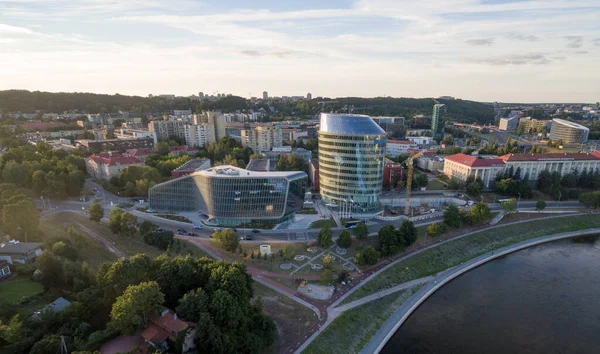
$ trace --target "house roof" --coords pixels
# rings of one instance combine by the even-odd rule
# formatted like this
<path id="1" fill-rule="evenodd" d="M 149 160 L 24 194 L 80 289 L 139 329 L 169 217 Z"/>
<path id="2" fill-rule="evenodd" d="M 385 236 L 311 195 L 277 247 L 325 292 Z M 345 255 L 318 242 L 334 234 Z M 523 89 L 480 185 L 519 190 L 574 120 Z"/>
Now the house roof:
<path id="1" fill-rule="evenodd" d="M 141 334 L 144 339 L 157 345 L 161 344 L 163 342 L 168 338 L 176 340 L 178 334 L 190 327 L 191 323 L 181 320 L 172 310 L 164 308 L 160 315 L 151 318 L 151 323 L 145 328 Z"/>
<path id="2" fill-rule="evenodd" d="M 193 152 L 198 151 L 196 148 L 190 146 L 184 145 L 180 145 L 182 146 L 170 146 L 169 149 L 171 152 L 178 151 L 186 151 L 190 152 L 195 151 Z"/>
<path id="3" fill-rule="evenodd" d="M 471 167 L 489 167 L 501 165 L 504 165 L 504 161 L 500 159 L 478 159 L 477 157 L 466 155 L 461 153 L 459 154 L 451 155 L 446 157 L 445 160 L 447 160 L 460 164 Z"/>
<path id="4" fill-rule="evenodd" d="M 544 161 L 567 160 L 583 161 L 586 160 L 600 160 L 600 154 L 596 152 L 592 153 L 553 153 L 531 154 L 508 154 L 498 157 L 506 162 L 525 161 Z"/>
<path id="5" fill-rule="evenodd" d="M 156 345 L 163 343 L 169 336 L 167 332 L 156 325 L 151 323 L 142 331 L 141 336 L 147 341 L 153 343 Z"/>
<path id="6" fill-rule="evenodd" d="M 88 158 L 99 164 L 107 165 L 111 166 L 119 164 L 122 165 L 139 164 L 140 162 L 136 157 L 119 153 L 113 152 L 101 152 L 103 153 L 93 154 Z"/>
<path id="7" fill-rule="evenodd" d="M 200 168 L 205 167 L 206 163 L 208 165 L 207 168 L 210 168 L 210 160 L 206 159 L 192 159 L 176 168 L 174 171 L 195 171 Z"/>
<path id="8" fill-rule="evenodd" d="M 8 262 L 5 260 L 0 260 L 0 268 L 4 267 L 4 266 L 8 265 Z"/>
<path id="9" fill-rule="evenodd" d="M 0 243 L 0 254 L 24 254 L 36 249 L 40 248 L 44 243 L 27 242 L 11 241 L 7 243 Z"/>
<path id="10" fill-rule="evenodd" d="M 137 157 L 142 156 L 147 156 L 153 153 L 155 149 L 151 148 L 139 148 L 137 149 L 132 149 L 126 150 L 126 155 Z"/>
<path id="11" fill-rule="evenodd" d="M 267 158 L 262 158 L 258 159 L 251 159 L 246 167 L 246 170 L 253 171 L 261 171 L 266 172 L 270 171 L 270 160 Z"/>

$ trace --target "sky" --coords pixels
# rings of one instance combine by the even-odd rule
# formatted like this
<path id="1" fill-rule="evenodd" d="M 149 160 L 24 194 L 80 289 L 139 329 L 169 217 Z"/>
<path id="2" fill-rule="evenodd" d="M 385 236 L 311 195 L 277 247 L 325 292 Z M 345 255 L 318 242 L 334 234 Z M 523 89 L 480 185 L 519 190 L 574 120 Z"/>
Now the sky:
<path id="1" fill-rule="evenodd" d="M 445 95 L 481 101 L 521 102 L 596 102 L 600 100 L 600 0 L 511 1 L 497 0 L 219 0 L 0 0 L 0 89 L 133 94 L 173 94 L 180 95 L 230 93 L 244 97 L 261 96 L 264 90 L 271 96 L 313 95 L 327 97 L 361 96 L 434 97 Z"/>

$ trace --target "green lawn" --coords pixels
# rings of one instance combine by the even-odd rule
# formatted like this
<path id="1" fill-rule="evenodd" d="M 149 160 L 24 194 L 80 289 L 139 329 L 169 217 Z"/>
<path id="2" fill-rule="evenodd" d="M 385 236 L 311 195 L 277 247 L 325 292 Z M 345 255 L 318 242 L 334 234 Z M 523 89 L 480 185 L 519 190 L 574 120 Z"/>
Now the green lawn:
<path id="1" fill-rule="evenodd" d="M 312 222 L 309 228 L 322 228 L 326 226 L 328 226 L 332 228 L 337 226 L 337 225 L 333 219 L 321 219 L 323 220 L 319 220 Z"/>
<path id="2" fill-rule="evenodd" d="M 593 215 L 583 215 L 560 217 L 546 219 L 541 222 L 537 220 L 482 231 L 447 243 L 423 252 L 399 262 L 368 282 L 343 301 L 347 303 L 384 289 L 412 280 L 434 274 L 493 250 L 529 239 L 559 233 L 600 227 L 600 216 Z"/>
<path id="3" fill-rule="evenodd" d="M 368 342 L 371 338 L 400 305 L 421 288 L 422 284 L 409 289 L 392 294 L 344 312 L 337 318 L 305 349 L 303 353 L 315 354 L 320 353 L 326 354 L 333 353 L 358 353 Z"/>
<path id="4" fill-rule="evenodd" d="M 21 278 L 17 279 L 6 281 L 0 283 L 0 303 L 10 303 L 19 301 L 23 296 L 30 296 L 40 292 L 44 289 L 41 284 L 30 280 L 25 278 Z"/>
<path id="5" fill-rule="evenodd" d="M 427 189 L 428 190 L 446 190 L 447 188 L 447 186 L 438 180 L 431 180 L 428 182 Z"/>

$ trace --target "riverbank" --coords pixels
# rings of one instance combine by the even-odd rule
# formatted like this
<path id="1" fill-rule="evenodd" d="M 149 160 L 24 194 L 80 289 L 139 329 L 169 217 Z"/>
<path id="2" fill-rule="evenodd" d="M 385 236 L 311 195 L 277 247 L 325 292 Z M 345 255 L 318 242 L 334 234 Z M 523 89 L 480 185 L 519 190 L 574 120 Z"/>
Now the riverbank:
<path id="1" fill-rule="evenodd" d="M 379 353 L 383 348 L 387 342 L 406 320 L 418 307 L 422 303 L 437 290 L 457 277 L 479 266 L 492 260 L 520 250 L 544 243 L 581 236 L 586 236 L 600 234 L 600 228 L 581 230 L 550 235 L 527 240 L 500 248 L 477 257 L 445 271 L 438 275 L 434 280 L 422 288 L 413 296 L 403 303 L 389 318 L 361 351 L 360 354 L 366 354 Z"/>

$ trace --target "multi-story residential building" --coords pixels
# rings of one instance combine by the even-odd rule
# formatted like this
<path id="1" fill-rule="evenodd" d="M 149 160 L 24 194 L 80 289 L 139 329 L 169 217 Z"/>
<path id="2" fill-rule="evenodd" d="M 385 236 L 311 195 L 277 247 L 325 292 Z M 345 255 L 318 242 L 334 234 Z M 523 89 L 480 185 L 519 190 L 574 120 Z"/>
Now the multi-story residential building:
<path id="1" fill-rule="evenodd" d="M 404 169 L 401 164 L 389 159 L 385 158 L 384 159 L 383 187 L 385 188 L 390 187 L 394 187 L 393 182 L 398 179 L 402 179 L 404 173 Z"/>
<path id="2" fill-rule="evenodd" d="M 490 183 L 494 181 L 497 174 L 511 168 L 515 172 L 519 169 L 519 173 L 522 177 L 534 182 L 539 177 L 539 173 L 545 170 L 552 172 L 557 172 L 563 175 L 576 171 L 580 172 L 600 172 L 600 153 L 545 153 L 543 154 L 509 154 L 501 156 L 497 158 L 485 159 L 480 159 L 476 157 L 462 154 L 451 155 L 445 158 L 444 167 L 444 174 L 451 178 L 455 178 L 459 180 L 465 181 L 469 175 L 474 175 L 481 178 L 486 187 L 490 187 Z"/>
<path id="3" fill-rule="evenodd" d="M 311 93 L 307 93 L 306 99 L 308 100 L 312 100 L 312 94 Z"/>
<path id="4" fill-rule="evenodd" d="M 120 128 L 114 132 L 118 134 L 115 136 L 119 139 L 135 139 L 148 138 L 152 138 L 155 145 L 158 141 L 157 136 L 155 132 L 151 132 L 147 130 L 141 129 L 124 128 Z"/>
<path id="5" fill-rule="evenodd" d="M 93 154 L 85 160 L 87 172 L 94 178 L 97 179 L 109 180 L 113 177 L 119 176 L 123 170 L 130 166 L 136 165 L 143 166 L 144 162 L 137 159 L 136 157 L 115 152 L 102 152 L 104 153 Z"/>
<path id="6" fill-rule="evenodd" d="M 169 149 L 169 154 L 173 156 L 178 157 L 184 154 L 193 154 L 199 151 L 195 148 L 190 146 L 184 145 L 180 145 L 182 146 L 170 146 Z"/>
<path id="7" fill-rule="evenodd" d="M 257 222 L 262 223 L 279 223 L 293 219 L 295 212 L 302 208 L 305 195 L 307 176 L 305 172 L 255 172 L 231 166 L 221 166 L 195 172 L 189 175 L 153 186 L 149 192 L 150 207 L 155 210 L 162 211 L 193 211 L 206 214 L 216 223 L 222 225 L 234 225 Z"/>
<path id="8" fill-rule="evenodd" d="M 199 114 L 195 114 L 193 117 L 193 121 L 194 125 L 203 125 L 207 126 L 206 129 L 207 139 L 206 143 L 209 144 L 220 140 L 226 136 L 226 128 L 225 123 L 226 123 L 224 115 L 220 112 L 210 111 L 205 111 Z"/>
<path id="9" fill-rule="evenodd" d="M 514 117 L 502 118 L 500 119 L 499 124 L 499 130 L 504 131 L 509 131 L 516 130 L 518 126 L 519 122 L 519 117 L 517 116 L 512 116 Z"/>
<path id="10" fill-rule="evenodd" d="M 303 137 L 308 137 L 308 132 L 300 129 L 294 128 L 283 128 L 282 131 L 282 138 L 284 141 L 295 140 L 296 140 Z"/>
<path id="11" fill-rule="evenodd" d="M 444 168 L 444 158 L 439 156 L 425 154 L 417 159 L 417 166 L 419 169 L 435 173 L 439 172 L 443 172 Z"/>
<path id="12" fill-rule="evenodd" d="M 254 128 L 241 130 L 241 134 L 242 146 L 251 148 L 255 152 L 264 152 L 272 150 L 275 147 L 280 147 L 283 145 L 282 130 L 280 126 L 258 126 Z"/>
<path id="13" fill-rule="evenodd" d="M 381 211 L 381 205 L 379 199 L 382 189 L 384 159 L 387 137 L 386 132 L 368 116 L 347 114 L 333 114 L 321 113 L 319 137 L 319 180 L 321 195 L 324 201 L 330 205 L 351 205 L 351 212 L 359 214 L 373 214 Z"/>
<path id="14" fill-rule="evenodd" d="M 154 145 L 154 138 L 140 138 L 138 139 L 117 139 L 95 140 L 91 140 L 85 139 L 75 140 L 75 145 L 78 147 L 83 147 L 87 149 L 92 152 L 99 152 L 104 150 L 117 151 L 123 152 L 129 149 L 144 148 L 152 148 Z"/>
<path id="15" fill-rule="evenodd" d="M 180 138 L 185 138 L 185 128 L 186 123 L 181 120 L 156 120 L 148 122 L 148 128 L 149 132 L 154 132 L 158 140 L 165 140 L 172 136 Z"/>
<path id="16" fill-rule="evenodd" d="M 186 145 L 191 146 L 203 147 L 209 143 L 209 137 L 210 135 L 214 136 L 214 130 L 210 131 L 210 126 L 203 124 L 198 124 L 194 125 L 185 125 L 184 130 Z"/>
<path id="17" fill-rule="evenodd" d="M 431 122 L 431 128 L 432 134 L 434 139 L 439 142 L 439 141 L 443 140 L 444 132 L 445 119 L 445 115 L 447 111 L 446 105 L 442 104 L 435 104 L 433 108 L 433 112 Z"/>
<path id="18" fill-rule="evenodd" d="M 43 243 L 30 242 L 22 242 L 14 240 L 11 240 L 5 243 L 0 243 L 0 260 L 3 260 L 10 264 L 17 263 L 23 264 L 27 263 L 31 263 L 35 258 L 41 255 L 41 248 L 43 245 Z"/>
<path id="19" fill-rule="evenodd" d="M 518 129 L 526 133 L 531 133 L 538 132 L 549 131 L 551 126 L 552 121 L 548 120 L 541 120 L 533 119 L 530 117 L 519 118 Z"/>
<path id="20" fill-rule="evenodd" d="M 263 93 L 263 100 L 268 100 L 269 96 L 268 97 L 268 93 L 269 92 L 265 91 Z"/>
<path id="21" fill-rule="evenodd" d="M 402 154 L 407 154 L 409 150 L 414 149 L 418 149 L 418 145 L 412 141 L 408 140 L 388 140 L 386 148 L 386 154 L 392 157 L 396 157 Z"/>
<path id="22" fill-rule="evenodd" d="M 579 124 L 565 120 L 561 119 L 553 119 L 550 132 L 550 138 L 557 141 L 562 140 L 564 144 L 583 144 L 587 142 L 589 134 L 589 128 Z"/>

